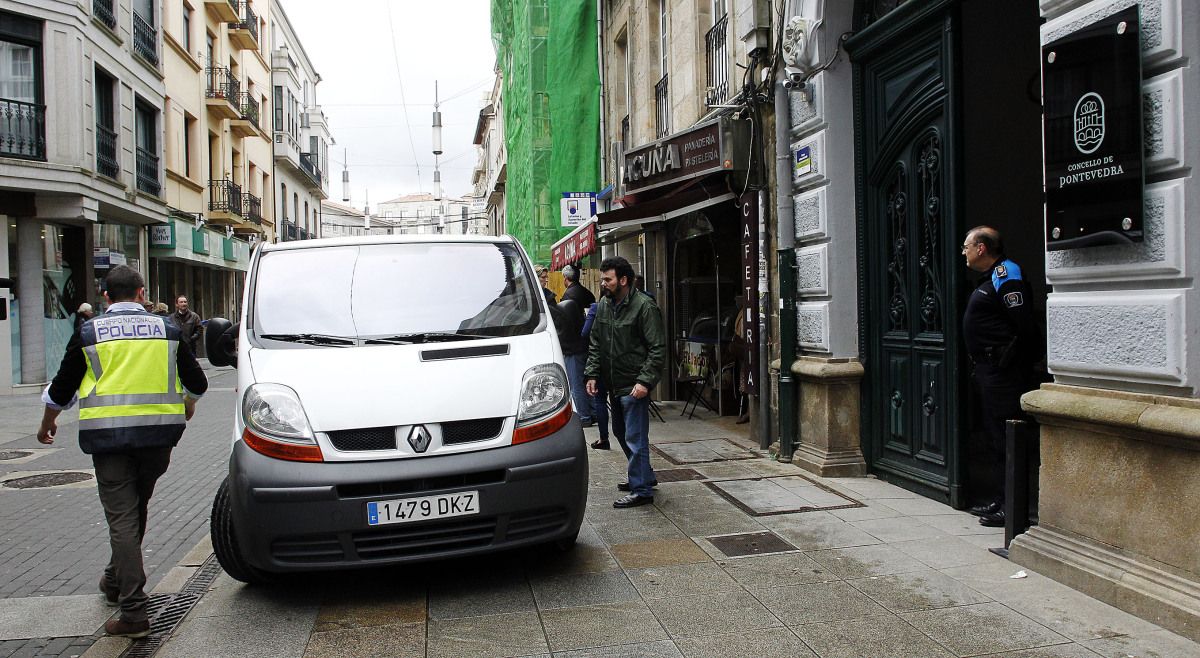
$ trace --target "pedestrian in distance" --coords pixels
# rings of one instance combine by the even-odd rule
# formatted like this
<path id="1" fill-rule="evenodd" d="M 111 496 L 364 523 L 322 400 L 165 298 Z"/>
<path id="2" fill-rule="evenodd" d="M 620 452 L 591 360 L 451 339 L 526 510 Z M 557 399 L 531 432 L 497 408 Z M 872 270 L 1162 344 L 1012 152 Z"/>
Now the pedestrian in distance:
<path id="1" fill-rule="evenodd" d="M 620 256 L 603 260 L 601 267 L 601 285 L 607 294 L 599 303 L 589 339 L 589 349 L 585 372 L 588 393 L 595 396 L 599 391 L 598 382 L 602 382 L 609 398 L 612 428 L 628 459 L 628 480 L 618 485 L 618 490 L 630 492 L 612 503 L 618 509 L 653 503 L 653 489 L 657 483 L 649 458 L 649 416 L 650 392 L 658 382 L 665 357 L 665 338 L 662 317 L 657 305 L 647 296 L 633 287 L 634 273 L 628 261 Z"/>
<path id="2" fill-rule="evenodd" d="M 84 302 L 78 307 L 74 324 L 73 332 L 77 333 L 83 323 L 95 316 L 95 313 L 91 304 L 86 302 Z"/>
<path id="3" fill-rule="evenodd" d="M 572 398 L 577 412 L 584 427 L 589 427 L 595 423 L 592 411 L 592 397 L 586 393 L 583 372 L 587 357 L 588 343 L 581 330 L 579 335 L 563 340 L 561 344 L 568 375 Z M 578 281 L 580 273 L 575 267 L 568 265 L 561 270 L 567 287 L 563 295 L 563 301 L 571 300 L 578 305 L 580 326 L 585 322 L 586 311 L 596 300 L 594 294 Z"/>
<path id="4" fill-rule="evenodd" d="M 609 435 L 609 415 L 607 391 L 604 387 L 602 380 L 597 380 L 596 385 L 597 390 L 594 395 L 588 394 L 587 397 L 591 404 L 590 412 L 599 433 L 599 439 L 589 445 L 593 449 L 610 450 Z M 598 303 L 593 302 L 587 309 L 581 334 L 587 343 L 590 344 L 590 333 L 595 319 Z M 584 387 L 585 395 L 587 392 L 586 383 Z M 585 353 L 584 365 L 586 366 L 586 355 Z M 602 287 L 601 296 L 605 294 Z"/>
<path id="5" fill-rule="evenodd" d="M 545 266 L 537 265 L 535 269 L 544 296 L 547 302 L 548 306 L 554 306 L 558 303 L 555 294 L 548 288 L 549 276 L 549 271 Z"/>
<path id="6" fill-rule="evenodd" d="M 187 296 L 178 296 L 175 303 L 176 312 L 171 318 L 182 332 L 185 340 L 188 344 L 193 354 L 197 353 L 197 345 L 202 325 L 199 315 L 190 310 Z"/>
<path id="7" fill-rule="evenodd" d="M 168 306 L 163 302 L 156 302 L 153 308 L 152 313 L 159 316 L 165 317 L 170 315 L 170 311 Z"/>
<path id="8" fill-rule="evenodd" d="M 1044 355 L 1045 349 L 1033 312 L 1031 290 L 1018 264 L 1006 257 L 1001 234 L 992 227 L 978 226 L 968 232 L 961 250 L 970 269 L 987 275 L 972 292 L 967 302 L 963 320 L 963 335 L 972 367 L 972 376 L 980 390 L 983 423 L 988 439 L 989 467 L 997 483 L 984 503 L 967 510 L 980 518 L 979 524 L 989 527 L 1003 527 L 1005 523 L 1004 500 L 1004 470 L 1006 458 L 1006 424 L 1008 420 L 1025 418 L 1020 406 L 1020 396 L 1034 387 L 1034 366 Z"/>
<path id="9" fill-rule="evenodd" d="M 62 410 L 79 403 L 79 442 L 82 452 L 92 455 L 99 496 L 109 528 L 111 557 L 98 584 L 108 606 L 120 606 L 120 617 L 105 622 L 107 634 L 136 638 L 148 635 L 146 579 L 142 557 L 142 543 L 146 530 L 149 502 L 158 478 L 168 469 L 171 453 L 194 413 L 196 401 L 207 391 L 208 381 L 179 328 L 166 319 L 146 312 L 143 306 L 145 289 L 143 277 L 133 268 L 118 265 L 105 278 L 108 311 L 85 322 L 69 342 L 57 375 L 43 392 L 44 414 L 36 436 L 42 444 L 52 444 L 57 431 L 57 419 Z"/>

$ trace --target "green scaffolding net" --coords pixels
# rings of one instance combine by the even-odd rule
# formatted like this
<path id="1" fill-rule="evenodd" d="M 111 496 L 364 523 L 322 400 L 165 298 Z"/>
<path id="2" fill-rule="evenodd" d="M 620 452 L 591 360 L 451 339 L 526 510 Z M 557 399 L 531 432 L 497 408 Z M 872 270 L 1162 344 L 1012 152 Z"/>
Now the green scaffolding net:
<path id="1" fill-rule="evenodd" d="M 599 190 L 599 105 L 600 85 L 597 54 L 596 0 L 491 0 L 491 18 L 493 38 L 503 79 L 505 142 L 507 153 L 506 212 L 508 232 L 519 239 L 535 262 L 549 265 L 551 245 L 572 230 L 561 225 L 560 202 L 563 192 L 586 192 Z"/>

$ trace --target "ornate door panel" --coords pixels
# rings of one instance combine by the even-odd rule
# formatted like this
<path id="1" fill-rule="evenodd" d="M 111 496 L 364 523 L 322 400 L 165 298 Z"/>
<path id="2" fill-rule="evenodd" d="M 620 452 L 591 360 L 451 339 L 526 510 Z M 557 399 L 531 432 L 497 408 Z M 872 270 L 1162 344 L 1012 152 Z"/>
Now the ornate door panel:
<path id="1" fill-rule="evenodd" d="M 953 64 L 955 37 L 953 12 L 948 9 L 889 33 L 883 29 L 895 14 L 872 25 L 851 42 L 856 68 L 856 115 L 859 138 L 858 151 L 862 279 L 860 323 L 866 371 L 864 398 L 864 446 L 872 470 L 888 479 L 953 504 L 958 503 L 958 433 L 960 394 L 957 352 L 958 227 L 955 216 Z"/>

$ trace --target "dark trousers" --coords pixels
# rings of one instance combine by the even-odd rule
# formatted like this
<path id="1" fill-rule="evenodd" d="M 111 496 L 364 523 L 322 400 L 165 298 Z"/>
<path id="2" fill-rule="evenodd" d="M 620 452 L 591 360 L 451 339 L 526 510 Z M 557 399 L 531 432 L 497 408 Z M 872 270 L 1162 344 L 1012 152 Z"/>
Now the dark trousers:
<path id="1" fill-rule="evenodd" d="M 982 423 L 987 435 L 988 468 L 995 476 L 998 487 L 991 492 L 990 499 L 999 502 L 1004 501 L 1004 473 L 1006 458 L 1006 422 L 1011 419 L 1025 419 L 1027 415 L 1020 409 L 1020 397 L 1030 389 L 1028 381 L 1017 368 L 1002 368 L 982 361 L 975 364 L 973 376 L 980 389 L 981 399 Z"/>
<path id="2" fill-rule="evenodd" d="M 103 575 L 102 584 L 106 591 L 117 593 L 122 619 L 132 622 L 147 620 L 146 606 L 148 599 L 144 589 L 147 580 L 142 559 L 142 543 L 147 523 L 148 504 L 158 478 L 166 471 L 170 461 L 171 447 L 141 449 L 123 453 L 92 454 L 100 500 L 106 516 L 110 534 L 111 557 Z"/>
<path id="3" fill-rule="evenodd" d="M 617 395 L 610 391 L 606 391 L 607 402 L 612 435 L 615 436 L 627 459 L 627 460 L 632 456 L 632 452 L 626 441 L 625 419 L 621 399 L 622 396 Z"/>

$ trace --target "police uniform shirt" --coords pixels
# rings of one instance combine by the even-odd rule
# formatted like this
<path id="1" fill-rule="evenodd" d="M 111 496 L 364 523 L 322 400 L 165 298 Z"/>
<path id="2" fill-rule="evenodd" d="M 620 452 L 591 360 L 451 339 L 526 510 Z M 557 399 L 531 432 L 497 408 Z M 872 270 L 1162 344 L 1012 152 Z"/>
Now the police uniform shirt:
<path id="1" fill-rule="evenodd" d="M 1003 350 L 1016 336 L 1018 354 L 1024 362 L 1034 362 L 1043 355 L 1033 310 L 1029 284 L 1023 277 L 1020 267 L 1012 260 L 1004 259 L 996 262 L 987 276 L 971 294 L 968 300 L 963 321 L 964 338 L 969 355 L 977 359 L 986 359 L 988 353 Z"/>

